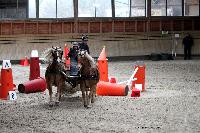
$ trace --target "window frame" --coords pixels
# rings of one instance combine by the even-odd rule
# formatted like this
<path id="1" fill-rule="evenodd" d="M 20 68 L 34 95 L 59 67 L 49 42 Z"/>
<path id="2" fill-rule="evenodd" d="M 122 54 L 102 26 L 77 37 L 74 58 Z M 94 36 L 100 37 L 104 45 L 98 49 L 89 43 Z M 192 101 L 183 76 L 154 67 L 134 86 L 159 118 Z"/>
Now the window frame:
<path id="1" fill-rule="evenodd" d="M 198 5 L 199 8 L 198 15 L 194 16 L 194 15 L 189 16 L 191 15 L 185 15 L 185 1 L 187 0 L 182 0 L 182 6 L 183 10 L 182 8 L 182 13 L 184 17 L 199 17 L 200 15 L 200 0 L 199 1 L 199 5 L 198 3 L 199 7 Z"/>
<path id="2" fill-rule="evenodd" d="M 132 19 L 130 18 L 137 19 L 142 19 L 159 18 L 184 18 L 182 17 L 191 18 L 198 18 L 200 15 L 200 0 L 199 1 L 199 6 L 198 16 L 193 16 L 185 15 L 185 3 L 184 5 L 185 0 L 182 0 L 182 15 L 180 16 L 169 16 L 167 13 L 167 4 L 168 0 L 166 0 L 166 16 L 152 16 L 151 14 L 152 6 L 151 1 L 153 0 L 145 0 L 145 16 L 130 16 L 129 14 L 129 17 L 116 17 L 115 12 L 116 12 L 115 1 L 116 0 L 111 0 L 111 4 L 112 16 L 110 17 L 78 17 L 78 0 L 73 0 L 73 8 L 74 14 L 73 12 L 73 17 L 61 18 L 55 17 L 57 18 L 39 18 L 39 0 L 35 0 L 36 2 L 36 17 L 30 18 L 29 17 L 29 0 L 27 3 L 26 17 L 24 18 L 0 18 L 0 21 L 5 20 L 68 20 L 72 21 L 77 20 L 107 20 L 112 19 L 117 20 Z M 130 14 L 132 9 L 131 8 L 131 3 L 130 5 Z M 131 0 L 129 1 L 131 2 Z M 57 6 L 56 7 L 57 9 Z M 57 13 L 56 14 L 57 16 Z"/>

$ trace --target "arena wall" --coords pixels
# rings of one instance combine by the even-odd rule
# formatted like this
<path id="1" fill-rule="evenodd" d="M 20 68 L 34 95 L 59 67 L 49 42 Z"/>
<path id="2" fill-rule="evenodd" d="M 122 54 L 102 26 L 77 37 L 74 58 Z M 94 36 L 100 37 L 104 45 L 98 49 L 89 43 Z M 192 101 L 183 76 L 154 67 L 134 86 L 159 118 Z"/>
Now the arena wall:
<path id="1" fill-rule="evenodd" d="M 40 56 L 44 50 L 52 46 L 59 46 L 64 47 L 65 43 L 70 47 L 72 41 L 81 41 L 81 34 L 89 34 L 89 41 L 88 43 L 90 47 L 92 57 L 98 57 L 103 47 L 106 45 L 107 57 L 120 57 L 143 56 L 149 55 L 152 53 L 170 53 L 173 46 L 175 40 L 174 35 L 179 34 L 180 36 L 177 40 L 178 43 L 176 51 L 178 55 L 183 55 L 182 39 L 187 32 L 191 33 L 194 39 L 194 46 L 192 49 L 192 55 L 200 55 L 200 34 L 199 27 L 200 21 L 197 17 L 193 19 L 189 19 L 160 20 L 110 20 L 103 21 L 101 20 L 89 20 L 85 21 L 81 20 L 77 21 L 70 20 L 66 21 L 61 20 L 59 21 L 46 21 L 29 21 L 25 20 L 17 21 L 0 21 L 0 60 L 7 59 L 15 60 L 19 60 L 26 56 L 30 58 L 31 50 L 38 49 Z"/>

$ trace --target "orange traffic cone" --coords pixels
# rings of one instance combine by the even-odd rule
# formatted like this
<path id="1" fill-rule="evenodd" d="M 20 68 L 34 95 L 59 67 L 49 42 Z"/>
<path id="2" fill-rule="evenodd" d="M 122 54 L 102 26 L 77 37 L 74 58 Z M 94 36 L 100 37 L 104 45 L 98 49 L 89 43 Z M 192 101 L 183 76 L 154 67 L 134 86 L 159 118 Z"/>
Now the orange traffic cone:
<path id="1" fill-rule="evenodd" d="M 64 49 L 64 58 L 68 55 L 69 51 L 68 46 L 67 48 L 67 44 L 65 44 Z"/>
<path id="2" fill-rule="evenodd" d="M 0 73 L 0 87 L 1 85 L 1 71 Z"/>
<path id="3" fill-rule="evenodd" d="M 116 83 L 116 78 L 114 77 L 110 77 L 109 80 L 110 83 Z"/>
<path id="4" fill-rule="evenodd" d="M 30 71 L 29 80 L 38 79 L 36 78 L 40 77 L 40 69 L 39 62 L 38 51 L 36 50 L 32 50 L 31 54 L 30 63 Z"/>
<path id="5" fill-rule="evenodd" d="M 131 95 L 131 97 L 140 97 L 140 90 L 133 87 Z"/>
<path id="6" fill-rule="evenodd" d="M 23 67 L 24 66 L 29 66 L 28 58 L 26 56 L 25 58 Z"/>
<path id="7" fill-rule="evenodd" d="M 108 82 L 109 81 L 108 76 L 108 59 L 106 58 L 105 47 L 104 45 L 104 49 L 103 47 L 101 54 L 100 52 L 100 55 L 98 59 L 98 66 L 100 74 L 100 81 L 103 81 Z"/>
<path id="8" fill-rule="evenodd" d="M 25 59 L 21 59 L 20 61 L 20 65 L 23 66 L 29 66 L 28 58 L 26 56 Z"/>
<path id="9" fill-rule="evenodd" d="M 25 59 L 21 59 L 20 61 L 20 65 L 23 66 L 24 66 L 24 63 Z"/>
<path id="10" fill-rule="evenodd" d="M 70 58 L 66 59 L 68 58 L 66 58 L 69 52 L 69 50 L 66 44 L 65 43 L 64 51 L 65 65 L 67 70 L 71 69 L 70 68 Z"/>
<path id="11" fill-rule="evenodd" d="M 10 60 L 3 60 L 3 62 L 1 72 L 1 80 L 2 78 L 1 82 L 0 95 L 0 99 L 7 100 L 8 95 L 9 91 L 14 91 L 14 87 L 13 82 L 12 72 Z"/>
<path id="12" fill-rule="evenodd" d="M 97 85 L 96 91 L 97 95 L 104 96 L 127 96 L 128 92 L 129 89 L 127 85 L 121 85 L 113 83 L 106 82 L 102 81 L 99 81 L 99 83 Z"/>
<path id="13" fill-rule="evenodd" d="M 40 78 L 35 79 L 30 81 L 24 82 L 26 83 L 20 84 L 18 86 L 18 90 L 20 93 L 24 93 L 28 94 L 29 93 L 44 92 L 46 89 L 46 83 L 45 79 L 40 77 Z"/>
<path id="14" fill-rule="evenodd" d="M 0 91 L 1 89 L 1 70 L 0 72 Z"/>
<path id="15" fill-rule="evenodd" d="M 134 66 L 134 68 L 135 70 L 138 66 L 138 70 L 134 77 L 135 78 L 136 78 L 138 79 L 132 82 L 132 87 L 134 87 L 138 89 L 143 92 L 144 90 L 145 92 L 145 67 L 146 67 L 144 63 L 142 65 L 141 63 L 139 64 Z"/>

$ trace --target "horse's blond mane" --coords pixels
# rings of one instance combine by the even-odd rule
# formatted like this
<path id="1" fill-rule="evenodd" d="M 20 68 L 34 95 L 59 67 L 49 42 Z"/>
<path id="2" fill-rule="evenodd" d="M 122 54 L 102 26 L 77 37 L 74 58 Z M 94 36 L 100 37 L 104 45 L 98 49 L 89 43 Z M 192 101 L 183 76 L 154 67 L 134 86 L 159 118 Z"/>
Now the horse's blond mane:
<path id="1" fill-rule="evenodd" d="M 45 63 L 51 63 L 53 61 L 52 52 L 52 48 L 50 48 L 46 49 L 44 52 L 43 50 L 42 57 L 43 58 Z"/>
<path id="2" fill-rule="evenodd" d="M 93 58 L 86 52 L 85 57 L 88 59 L 91 66 L 91 67 L 95 68 L 96 66 L 96 64 Z"/>

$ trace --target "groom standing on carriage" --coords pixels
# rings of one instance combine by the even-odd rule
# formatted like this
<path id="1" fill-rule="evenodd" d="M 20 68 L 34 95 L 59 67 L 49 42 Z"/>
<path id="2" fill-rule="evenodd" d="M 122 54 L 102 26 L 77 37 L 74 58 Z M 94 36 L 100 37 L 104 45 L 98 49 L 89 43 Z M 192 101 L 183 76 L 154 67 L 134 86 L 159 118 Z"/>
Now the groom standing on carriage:
<path id="1" fill-rule="evenodd" d="M 89 48 L 87 43 L 88 41 L 88 36 L 87 35 L 83 35 L 82 37 L 82 41 L 83 42 L 79 43 L 79 49 L 82 50 L 89 52 L 87 53 L 90 54 Z"/>

